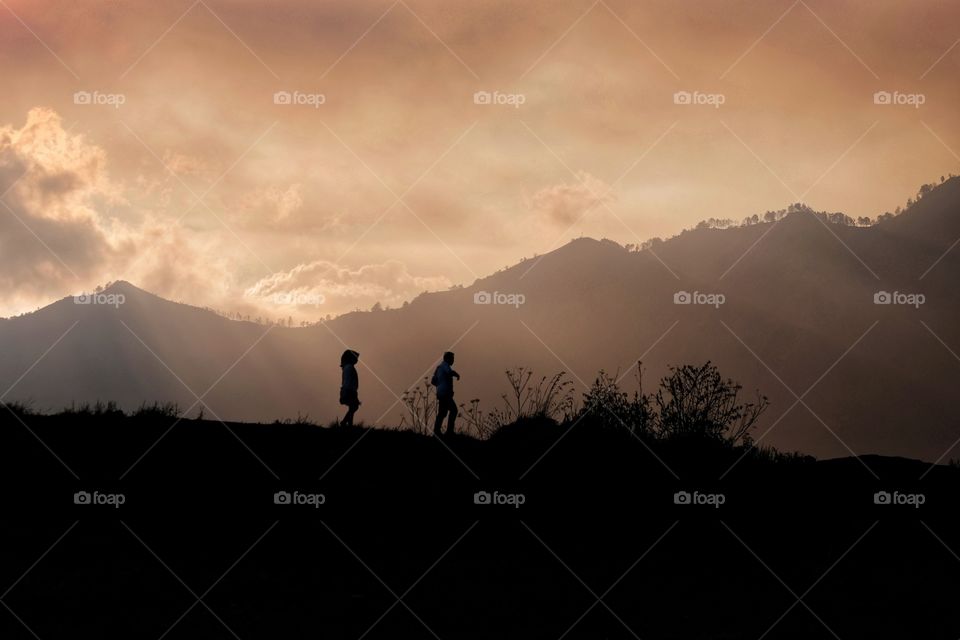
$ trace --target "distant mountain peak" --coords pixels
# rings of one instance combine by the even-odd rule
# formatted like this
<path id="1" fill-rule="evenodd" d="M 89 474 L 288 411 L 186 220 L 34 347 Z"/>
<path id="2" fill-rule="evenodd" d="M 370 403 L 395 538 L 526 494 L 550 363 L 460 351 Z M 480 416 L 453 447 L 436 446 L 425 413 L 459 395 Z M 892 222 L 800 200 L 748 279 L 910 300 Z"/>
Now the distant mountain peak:
<path id="1" fill-rule="evenodd" d="M 544 255 L 556 255 L 567 259 L 571 254 L 600 253 L 604 253 L 612 251 L 625 251 L 624 247 L 615 241 L 604 238 L 600 239 L 589 237 L 579 237 L 569 241 L 568 243 L 549 252 Z"/>
<path id="2" fill-rule="evenodd" d="M 137 287 L 128 281 L 124 280 L 117 280 L 105 286 L 103 290 L 104 292 L 113 293 L 135 294 L 139 293 L 142 294 L 146 294 L 150 293 Z"/>
<path id="3" fill-rule="evenodd" d="M 159 300 L 176 304 L 176 302 L 168 299 L 146 290 L 138 287 L 126 280 L 117 280 L 104 286 L 102 293 L 107 294 L 122 295 L 128 300 Z"/>
<path id="4" fill-rule="evenodd" d="M 117 280 L 98 287 L 92 291 L 85 291 L 73 296 L 69 296 L 60 302 L 75 303 L 77 298 L 88 299 L 95 303 L 102 297 L 110 296 L 121 299 L 119 304 L 126 305 L 132 303 L 139 305 L 168 305 L 183 306 L 181 302 L 174 301 L 140 288 L 126 280 Z M 113 304 L 113 300 L 109 299 L 100 303 Z"/>

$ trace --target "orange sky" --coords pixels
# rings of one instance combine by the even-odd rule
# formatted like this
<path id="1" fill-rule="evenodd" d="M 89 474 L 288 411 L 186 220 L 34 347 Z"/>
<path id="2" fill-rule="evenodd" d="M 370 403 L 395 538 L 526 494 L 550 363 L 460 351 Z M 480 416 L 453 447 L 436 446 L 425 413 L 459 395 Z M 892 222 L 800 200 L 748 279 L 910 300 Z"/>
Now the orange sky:
<path id="1" fill-rule="evenodd" d="M 802 199 L 815 208 L 871 217 L 902 204 L 921 185 L 960 168 L 960 83 L 960 4 L 944 1 L 625 1 L 332 0 L 328 2 L 221 0 L 155 2 L 3 0 L 0 4 L 0 68 L 6 86 L 0 108 L 0 277 L 5 290 L 0 315 L 15 314 L 106 281 L 123 278 L 166 297 L 256 315 L 309 319 L 381 303 L 395 307 L 419 292 L 463 283 L 583 234 L 631 243 L 676 233 L 707 217 L 741 218 Z M 887 91 L 904 104 L 874 104 L 876 91 Z M 475 104 L 475 92 L 489 92 L 497 104 Z M 275 104 L 276 92 L 289 92 L 297 104 Z M 697 104 L 676 104 L 674 95 L 685 90 Z"/>

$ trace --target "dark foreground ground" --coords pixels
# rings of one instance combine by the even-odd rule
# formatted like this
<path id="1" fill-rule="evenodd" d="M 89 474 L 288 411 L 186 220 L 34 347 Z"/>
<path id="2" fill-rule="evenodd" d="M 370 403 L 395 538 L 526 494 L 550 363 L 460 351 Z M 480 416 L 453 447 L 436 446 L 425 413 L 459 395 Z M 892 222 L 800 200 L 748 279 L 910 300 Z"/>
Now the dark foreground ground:
<path id="1" fill-rule="evenodd" d="M 0 419 L 0 472 L 4 500 L 0 553 L 0 638 L 241 638 L 548 638 L 736 639 L 783 638 L 960 638 L 960 469 L 901 459 L 868 457 L 828 461 L 760 455 L 694 444 L 646 443 L 627 433 L 600 432 L 583 423 L 570 430 L 547 424 L 515 424 L 485 443 L 462 437 L 441 441 L 406 432 L 326 429 L 308 425 L 227 425 L 159 416 L 21 416 L 22 423 L 6 411 Z"/>

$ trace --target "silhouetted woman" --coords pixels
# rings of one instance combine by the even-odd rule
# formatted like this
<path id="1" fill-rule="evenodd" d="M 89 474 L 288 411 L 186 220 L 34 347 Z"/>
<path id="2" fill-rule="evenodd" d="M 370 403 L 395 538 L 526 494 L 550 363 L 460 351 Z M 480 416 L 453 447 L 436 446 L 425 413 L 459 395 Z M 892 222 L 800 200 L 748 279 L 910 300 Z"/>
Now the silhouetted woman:
<path id="1" fill-rule="evenodd" d="M 340 404 L 349 407 L 344 419 L 340 422 L 340 426 L 348 427 L 353 425 L 353 417 L 361 403 L 358 398 L 358 386 L 359 388 L 358 376 L 355 365 L 358 363 L 360 353 L 348 349 L 342 353 L 340 365 L 342 369 L 342 382 L 340 390 Z"/>

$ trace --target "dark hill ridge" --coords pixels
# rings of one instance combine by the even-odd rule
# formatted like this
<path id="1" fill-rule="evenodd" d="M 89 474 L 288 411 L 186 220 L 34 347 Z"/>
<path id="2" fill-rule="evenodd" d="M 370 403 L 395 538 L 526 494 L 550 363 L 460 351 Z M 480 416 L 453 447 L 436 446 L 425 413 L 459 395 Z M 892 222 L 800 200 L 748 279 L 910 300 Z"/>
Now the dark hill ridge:
<path id="1" fill-rule="evenodd" d="M 422 295 L 401 309 L 347 314 L 318 327 L 271 328 L 224 319 L 208 311 L 165 301 L 124 282 L 108 289 L 128 298 L 122 307 L 74 304 L 69 297 L 35 313 L 0 323 L 0 385 L 11 386 L 73 323 L 78 323 L 15 388 L 6 400 L 32 400 L 38 409 L 58 409 L 73 402 L 114 399 L 130 410 L 145 401 L 175 401 L 185 408 L 210 389 L 204 401 L 222 419 L 262 420 L 305 414 L 325 423 L 337 416 L 338 357 L 345 344 L 361 352 L 361 419 L 397 425 L 401 416 L 397 397 L 434 367 L 442 351 L 457 343 L 460 402 L 480 397 L 489 410 L 505 391 L 504 369 L 524 365 L 544 374 L 569 369 L 581 392 L 600 369 L 625 372 L 642 356 L 648 389 L 673 364 L 714 361 L 724 374 L 768 395 L 773 402 L 757 433 L 773 427 L 763 442 L 826 456 L 874 453 L 924 458 L 960 457 L 958 450 L 947 453 L 960 435 L 951 396 L 960 380 L 960 364 L 940 341 L 960 353 L 960 290 L 960 249 L 944 254 L 960 235 L 960 179 L 953 178 L 935 188 L 901 215 L 865 229 L 825 223 L 806 213 L 793 213 L 780 221 L 728 229 L 696 229 L 655 245 L 653 251 L 631 252 L 612 242 L 582 239 L 458 289 Z M 876 291 L 922 293 L 927 299 L 920 308 L 872 303 Z M 721 307 L 673 304 L 676 291 L 724 294 Z M 524 295 L 522 306 L 473 304 L 475 293 L 495 292 Z"/>
<path id="2" fill-rule="evenodd" d="M 960 488 L 960 468 L 900 457 L 870 455 L 819 460 L 810 456 L 779 453 L 702 439 L 660 439 L 608 428 L 590 416 L 562 425 L 548 419 L 526 419 L 505 426 L 486 441 L 457 434 L 442 440 L 401 429 L 324 428 L 304 423 L 223 423 L 208 419 L 177 419 L 159 408 L 128 415 L 110 409 L 96 413 L 84 410 L 45 415 L 17 410 L 0 414 L 0 475 L 7 486 L 23 485 L 23 492 L 8 492 L 5 503 L 9 509 L 47 503 L 56 513 L 70 510 L 69 494 L 77 488 L 121 491 L 132 498 L 127 512 L 143 514 L 186 509 L 226 511 L 245 507 L 253 514 L 272 511 L 269 493 L 286 488 L 313 488 L 330 496 L 329 512 L 347 515 L 359 504 L 381 510 L 433 511 L 438 505 L 447 516 L 472 513 L 474 491 L 483 490 L 523 493 L 529 500 L 526 513 L 562 514 L 571 500 L 581 513 L 604 512 L 611 516 L 626 504 L 660 515 L 676 511 L 675 491 L 719 491 L 729 499 L 722 514 L 781 513 L 793 517 L 832 512 L 845 518 L 896 514 L 878 509 L 872 494 L 881 490 L 924 494 L 924 510 L 910 516 L 951 514 Z M 220 492 L 231 493 L 207 509 L 208 496 Z M 43 440 L 58 457 L 35 445 L 34 436 Z M 392 489 L 411 489 L 401 504 Z"/>
<path id="3" fill-rule="evenodd" d="M 73 477 L 6 412 L 0 412 L 0 486 L 5 487 L 0 556 L 12 579 L 3 603 L 39 637 L 335 638 L 385 637 L 494 638 L 798 638 L 955 638 L 960 628 L 955 612 L 960 579 L 952 552 L 960 540 L 954 516 L 960 470 L 931 466 L 916 461 L 870 457 L 882 480 L 873 481 L 858 460 L 752 459 L 743 462 L 720 484 L 715 477 L 739 452 L 686 446 L 657 452 L 680 476 L 675 480 L 645 448 L 623 430 L 572 429 L 546 423 L 511 425 L 484 443 L 458 436 L 442 443 L 407 431 L 320 428 L 301 424 L 228 424 L 191 419 L 170 428 L 169 416 L 23 416 L 37 435 L 59 452 L 79 477 Z M 922 506 L 874 504 L 874 494 L 883 491 L 925 497 Z M 0 617 L 2 638 L 33 638 L 13 615 Z M 682 494 L 708 496 L 717 504 L 676 502 Z"/>

